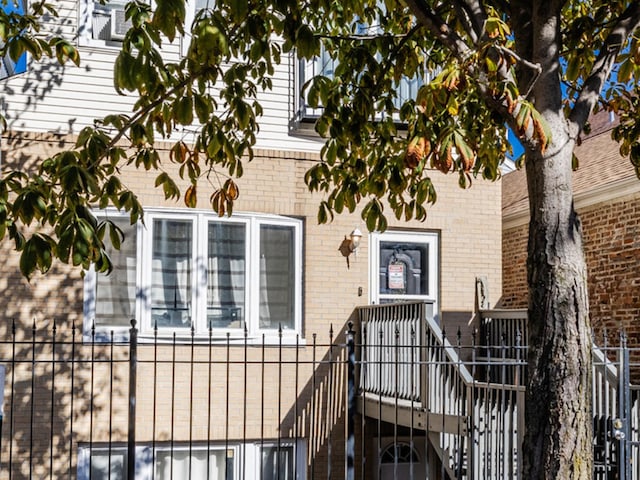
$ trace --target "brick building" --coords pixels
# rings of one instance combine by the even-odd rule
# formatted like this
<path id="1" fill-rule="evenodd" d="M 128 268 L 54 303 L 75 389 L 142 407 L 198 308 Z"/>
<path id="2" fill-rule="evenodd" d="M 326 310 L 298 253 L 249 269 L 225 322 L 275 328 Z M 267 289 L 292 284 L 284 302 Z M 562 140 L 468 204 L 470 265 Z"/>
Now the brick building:
<path id="1" fill-rule="evenodd" d="M 640 294 L 637 289 L 640 284 L 640 192 L 640 183 L 629 160 L 620 155 L 618 144 L 611 139 L 611 130 L 616 123 L 607 114 L 601 114 L 592 121 L 592 132 L 575 151 L 580 166 L 573 174 L 575 206 L 582 221 L 585 255 L 587 264 L 590 313 L 593 325 L 598 330 L 605 328 L 614 333 L 623 328 L 628 332 L 633 346 L 640 340 L 640 328 L 637 320 L 640 313 Z M 521 308 L 527 306 L 526 257 L 528 226 L 528 199 L 525 174 L 524 169 L 504 175 L 502 183 L 503 239 L 503 295 L 500 305 L 510 308 Z"/>
<path id="2" fill-rule="evenodd" d="M 486 276 L 493 291 L 500 291 L 502 283 L 500 236 L 500 184 L 476 180 L 470 190 L 460 190 L 457 177 L 432 172 L 439 199 L 424 222 L 401 222 L 390 216 L 388 232 L 365 233 L 357 251 L 344 247 L 354 229 L 366 230 L 358 212 L 337 216 L 329 226 L 316 224 L 319 195 L 310 195 L 303 181 L 304 172 L 319 160 L 321 141 L 306 129 L 315 112 L 305 110 L 298 92 L 311 68 L 287 53 L 277 67 L 273 89 L 258 96 L 264 107 L 254 158 L 239 181 L 240 195 L 231 218 L 220 218 L 207 208 L 189 209 L 164 199 L 163 192 L 154 187 L 155 174 L 124 167 L 122 174 L 146 208 L 145 225 L 128 225 L 127 218 L 113 209 L 95 210 L 95 216 L 115 220 L 127 234 L 121 252 L 112 252 L 117 269 L 108 277 L 56 264 L 46 276 L 35 275 L 29 283 L 19 273 L 18 258 L 8 237 L 0 245 L 0 292 L 4 300 L 0 320 L 0 337 L 11 338 L 13 320 L 16 338 L 27 342 L 18 353 L 29 358 L 31 334 L 51 335 L 55 320 L 55 342 L 67 341 L 78 331 L 80 344 L 44 348 L 52 356 L 64 357 L 72 347 L 91 360 L 109 355 L 109 338 L 126 339 L 131 318 L 137 321 L 140 342 L 175 343 L 175 350 L 160 347 L 160 358 L 189 359 L 192 343 L 211 346 L 195 353 L 200 365 L 195 373 L 173 361 L 178 372 L 146 370 L 138 375 L 136 433 L 141 449 L 153 444 L 153 457 L 141 456 L 137 479 L 149 478 L 149 470 L 166 479 L 166 464 L 182 472 L 194 462 L 224 465 L 212 478 L 240 478 L 238 458 L 257 460 L 276 444 L 279 451 L 292 452 L 307 467 L 331 464 L 337 470 L 344 465 L 344 449 L 331 449 L 331 432 L 346 422 L 320 405 L 316 431 L 311 425 L 316 421 L 304 407 L 332 390 L 312 367 L 331 354 L 330 331 L 342 335 L 357 306 L 399 300 L 430 301 L 436 319 L 450 331 L 469 323 L 474 311 L 475 277 Z M 28 378 L 6 393 L 5 415 L 13 422 L 3 430 L 0 456 L 15 478 L 108 478 L 107 469 L 123 467 L 122 443 L 127 431 L 126 389 L 112 386 L 110 380 L 127 380 L 127 370 L 121 364 L 88 366 L 54 359 L 56 378 L 46 363 L 7 370 L 8 377 L 19 370 Z M 57 5 L 60 16 L 44 27 L 77 40 L 82 60 L 81 67 L 29 62 L 23 72 L 3 79 L 1 100 L 10 130 L 3 136 L 0 174 L 10 170 L 36 168 L 39 161 L 74 143 L 80 130 L 98 116 L 129 109 L 134 99 L 115 94 L 111 77 L 120 44 L 116 24 L 122 3 L 62 0 Z M 215 381 L 189 382 L 189 377 L 206 378 L 207 355 L 226 358 L 231 372 L 214 372 Z M 278 355 L 298 355 L 301 368 L 295 376 L 277 375 Z M 179 58 L 181 50 L 176 43 L 164 46 L 167 58 Z M 158 144 L 163 165 L 169 165 L 169 145 Z M 385 449 L 392 439 L 366 438 L 372 452 L 379 440 Z M 44 426 L 33 429 L 33 413 L 44 412 Z M 242 471 L 242 478 L 259 478 L 258 466 Z M 325 346 L 321 352 L 310 347 L 315 341 Z M 73 407 L 71 426 L 64 412 Z"/>

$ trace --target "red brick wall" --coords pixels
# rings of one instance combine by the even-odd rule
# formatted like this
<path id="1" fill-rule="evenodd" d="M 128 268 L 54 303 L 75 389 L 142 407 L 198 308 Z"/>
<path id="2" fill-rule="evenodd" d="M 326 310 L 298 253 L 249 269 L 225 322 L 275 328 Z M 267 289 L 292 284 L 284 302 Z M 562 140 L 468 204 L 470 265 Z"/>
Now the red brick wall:
<path id="1" fill-rule="evenodd" d="M 617 332 L 623 327 L 627 332 L 632 346 L 640 343 L 640 194 L 615 201 L 600 204 L 579 210 L 583 225 L 585 252 L 588 271 L 588 283 L 591 320 L 597 331 L 605 327 L 611 332 Z M 527 307 L 526 268 L 527 224 L 503 231 L 503 295 L 501 305 L 510 308 Z"/>
<path id="2" fill-rule="evenodd" d="M 506 308 L 526 308 L 527 304 L 526 256 L 527 254 L 527 246 L 528 228 L 526 224 L 515 228 L 503 231 L 502 244 L 503 254 L 502 258 L 503 278 L 503 294 L 500 303 L 500 305 Z"/>

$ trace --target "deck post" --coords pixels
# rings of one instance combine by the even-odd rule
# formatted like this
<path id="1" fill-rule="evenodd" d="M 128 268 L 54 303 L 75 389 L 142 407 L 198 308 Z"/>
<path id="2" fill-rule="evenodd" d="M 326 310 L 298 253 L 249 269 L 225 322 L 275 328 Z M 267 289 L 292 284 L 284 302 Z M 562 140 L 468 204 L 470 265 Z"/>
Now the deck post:
<path id="1" fill-rule="evenodd" d="M 421 407 L 428 410 L 429 408 L 429 393 L 428 388 L 429 384 L 428 377 L 429 360 L 428 355 L 428 335 L 429 329 L 427 325 L 427 320 L 429 317 L 433 318 L 433 303 L 425 302 L 422 306 L 420 313 L 418 338 L 420 342 L 419 347 L 420 377 L 420 395 Z M 428 419 L 425 428 L 428 431 Z"/>

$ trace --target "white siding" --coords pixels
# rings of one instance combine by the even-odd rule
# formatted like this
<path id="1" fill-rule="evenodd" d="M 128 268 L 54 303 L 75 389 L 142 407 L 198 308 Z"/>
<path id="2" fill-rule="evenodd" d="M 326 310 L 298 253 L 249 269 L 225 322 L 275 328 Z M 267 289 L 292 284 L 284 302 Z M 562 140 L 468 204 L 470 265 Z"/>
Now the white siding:
<path id="1" fill-rule="evenodd" d="M 6 116 L 10 129 L 45 132 L 76 133 L 85 126 L 93 124 L 93 120 L 111 113 L 130 112 L 134 97 L 118 95 L 113 86 L 113 63 L 118 52 L 117 48 L 93 45 L 80 47 L 81 63 L 79 68 L 71 63 L 61 66 L 52 61 L 46 60 L 40 63 L 30 62 L 26 73 L 0 81 L 0 107 Z M 260 94 L 259 98 L 265 113 L 259 120 L 260 126 L 258 147 L 308 151 L 317 151 L 322 143 L 317 139 L 291 136 L 289 126 L 294 110 L 294 76 L 296 61 L 290 56 L 283 56 L 281 65 L 277 67 L 272 90 Z M 47 30 L 62 34 L 71 39 L 78 39 L 79 12 L 77 7 L 81 1 L 62 0 L 56 3 L 60 16 L 47 25 Z M 175 58 L 179 53 L 179 44 L 167 45 L 167 56 Z"/>

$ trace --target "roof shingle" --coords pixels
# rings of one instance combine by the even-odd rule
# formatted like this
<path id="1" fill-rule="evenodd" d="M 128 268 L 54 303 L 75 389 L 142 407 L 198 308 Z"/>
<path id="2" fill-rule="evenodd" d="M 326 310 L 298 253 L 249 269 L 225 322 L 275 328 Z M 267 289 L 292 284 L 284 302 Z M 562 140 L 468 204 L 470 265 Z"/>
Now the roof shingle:
<path id="1" fill-rule="evenodd" d="M 605 126 L 599 123 L 594 126 L 591 135 L 584 139 L 581 145 L 576 147 L 575 152 L 578 162 L 578 169 L 573 172 L 573 186 L 574 196 L 586 193 L 591 190 L 610 184 L 626 178 L 635 177 L 635 171 L 628 158 L 621 156 L 619 152 L 619 145 L 611 137 L 612 122 Z M 525 168 L 504 175 L 502 179 L 502 207 L 503 217 L 522 212 L 528 209 L 528 197 Z"/>

